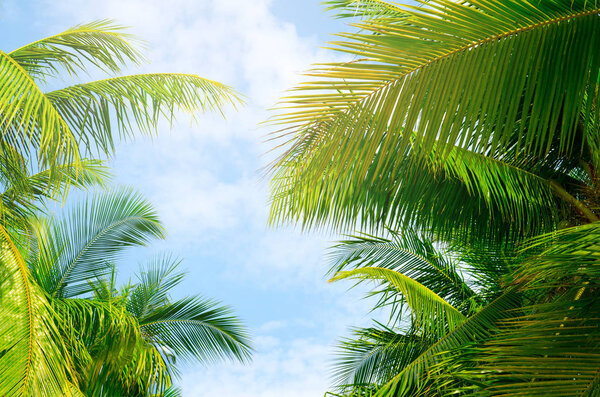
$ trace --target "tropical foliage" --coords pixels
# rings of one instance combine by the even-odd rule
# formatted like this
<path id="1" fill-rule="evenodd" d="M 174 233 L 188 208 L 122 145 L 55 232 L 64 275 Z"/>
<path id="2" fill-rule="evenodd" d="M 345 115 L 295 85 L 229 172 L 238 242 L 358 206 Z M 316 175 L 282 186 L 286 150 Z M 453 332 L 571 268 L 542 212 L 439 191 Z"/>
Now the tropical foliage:
<path id="1" fill-rule="evenodd" d="M 2 137 L 0 143 L 26 156 L 37 158 L 40 165 L 51 169 L 62 164 L 78 164 L 82 155 L 112 153 L 116 139 L 131 136 L 137 132 L 154 133 L 161 118 L 165 118 L 172 123 L 178 110 L 189 112 L 194 116 L 204 111 L 222 111 L 226 104 L 239 104 L 240 98 L 229 86 L 190 74 L 156 73 L 133 75 L 119 75 L 128 64 L 139 65 L 145 60 L 138 48 L 140 43 L 136 38 L 123 32 L 123 28 L 109 21 L 98 21 L 74 27 L 64 32 L 30 43 L 10 52 L 0 52 L 0 106 Z M 67 75 L 73 78 L 89 73 L 94 67 L 109 74 L 109 78 L 46 91 L 42 88 L 60 84 L 57 78 Z"/>
<path id="2" fill-rule="evenodd" d="M 192 360 L 206 363 L 226 358 L 246 361 L 250 351 L 246 331 L 227 306 L 196 296 L 177 300 L 170 298 L 170 291 L 181 281 L 183 274 L 176 269 L 179 261 L 169 256 L 156 258 L 141 269 L 137 280 L 117 289 L 115 265 L 127 247 L 142 246 L 165 234 L 155 212 L 146 200 L 129 190 L 108 191 L 87 200 L 59 219 L 51 216 L 46 204 L 58 200 L 64 203 L 70 188 L 106 187 L 109 174 L 102 162 L 84 157 L 110 155 L 118 139 L 131 137 L 136 133 L 154 134 L 162 118 L 172 124 L 179 111 L 189 112 L 194 117 L 205 111 L 223 112 L 225 106 L 240 104 L 239 96 L 228 86 L 190 74 L 154 73 L 122 76 L 129 63 L 138 67 L 144 60 L 138 40 L 110 21 L 99 21 L 79 26 L 21 47 L 11 52 L 0 52 L 0 182 L 0 304 L 0 396 L 57 396 L 61 395 L 112 396 L 176 396 L 180 392 L 171 386 L 179 362 Z M 108 75 L 106 79 L 80 83 L 82 75 L 89 75 L 95 69 Z M 61 87 L 67 76 L 78 84 Z"/>
<path id="3" fill-rule="evenodd" d="M 208 363 L 223 359 L 248 360 L 250 351 L 248 338 L 244 328 L 228 307 L 214 301 L 195 296 L 173 301 L 168 294 L 184 277 L 177 269 L 178 260 L 170 256 L 157 257 L 141 268 L 136 280 L 116 289 L 115 265 L 127 247 L 144 246 L 152 240 L 164 236 L 164 230 L 150 204 L 131 190 L 116 190 L 95 196 L 74 207 L 60 219 L 37 218 L 29 222 L 27 231 L 2 227 L 2 253 L 5 277 L 0 287 L 2 303 L 2 320 L 0 324 L 0 394 L 8 396 L 33 395 L 140 396 L 163 395 L 172 382 L 179 361 L 196 361 Z"/>
<path id="4" fill-rule="evenodd" d="M 357 330 L 353 338 L 343 342 L 334 375 L 341 394 L 359 396 L 503 395 L 560 396 L 600 394 L 597 319 L 600 315 L 596 300 L 600 198 L 598 186 L 600 109 L 597 105 L 600 59 L 596 44 L 600 37 L 600 5 L 596 1 L 560 0 L 551 1 L 431 0 L 415 7 L 377 1 L 335 0 L 326 3 L 343 18 L 355 18 L 352 32 L 340 34 L 332 49 L 351 57 L 348 61 L 321 65 L 308 73 L 309 79 L 286 95 L 271 122 L 279 127 L 272 138 L 284 148 L 272 167 L 272 223 L 293 222 L 308 227 L 324 227 L 339 231 L 358 229 L 375 235 L 391 230 L 389 238 L 360 235 L 334 248 L 333 280 L 376 281 L 377 307 L 392 307 L 390 323 Z"/>

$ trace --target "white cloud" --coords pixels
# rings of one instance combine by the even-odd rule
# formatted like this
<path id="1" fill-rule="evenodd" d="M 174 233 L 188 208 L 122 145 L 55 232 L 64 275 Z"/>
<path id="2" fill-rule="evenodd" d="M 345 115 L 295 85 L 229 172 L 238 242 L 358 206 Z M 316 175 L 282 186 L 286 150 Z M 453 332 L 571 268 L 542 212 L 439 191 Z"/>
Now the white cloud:
<path id="1" fill-rule="evenodd" d="M 326 358 L 330 356 L 331 350 L 329 346 L 302 339 L 296 339 L 284 345 L 274 337 L 266 339 L 258 339 L 259 344 L 251 366 L 231 365 L 220 365 L 200 370 L 185 372 L 182 377 L 181 383 L 186 397 L 207 396 L 248 397 L 295 397 L 322 396 L 329 386 L 329 364 Z"/>

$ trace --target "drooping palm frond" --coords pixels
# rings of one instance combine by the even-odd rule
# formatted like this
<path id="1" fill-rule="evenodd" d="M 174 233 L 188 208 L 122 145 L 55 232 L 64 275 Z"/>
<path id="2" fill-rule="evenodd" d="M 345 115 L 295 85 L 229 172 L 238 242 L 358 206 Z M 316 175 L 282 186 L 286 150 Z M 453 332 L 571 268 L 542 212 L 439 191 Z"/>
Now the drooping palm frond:
<path id="1" fill-rule="evenodd" d="M 587 138 L 578 127 L 579 119 L 598 119 L 598 112 L 586 98 L 593 98 L 600 69 L 600 56 L 592 49 L 600 37 L 595 33 L 600 20 L 596 2 L 585 1 L 527 2 L 509 0 L 499 7 L 493 2 L 482 1 L 475 3 L 436 0 L 418 8 L 404 7 L 407 15 L 401 25 L 393 24 L 388 17 L 374 18 L 360 24 L 361 32 L 342 34 L 346 41 L 336 43 L 339 50 L 361 57 L 358 61 L 326 65 L 310 73 L 316 80 L 304 84 L 286 98 L 273 122 L 283 126 L 280 135 L 287 149 L 274 167 L 273 213 L 287 220 L 300 221 L 309 226 L 330 221 L 334 224 L 352 225 L 358 220 L 369 226 L 379 225 L 400 212 L 392 206 L 401 204 L 399 186 L 413 187 L 394 176 L 403 165 L 407 149 L 414 145 L 420 149 L 412 162 L 420 162 L 432 152 L 440 159 L 448 158 L 456 146 L 478 155 L 494 156 L 497 150 L 511 150 L 542 160 L 554 149 L 561 155 L 575 157 L 586 150 Z M 507 192 L 506 196 L 526 194 L 515 201 L 525 203 L 527 193 L 549 195 L 549 186 L 524 192 L 513 176 L 505 180 L 517 190 Z M 487 190 L 491 200 L 504 187 L 489 176 Z M 532 212 L 515 205 L 512 209 L 524 216 Z M 564 57 L 560 55 L 577 47 L 577 56 Z M 505 167 L 496 167 L 498 176 L 509 170 Z M 528 219 L 519 219 L 523 227 L 529 225 Z M 478 189 L 483 186 L 473 180 L 471 186 Z M 527 178 L 528 182 L 536 184 L 537 178 Z"/>
<path id="2" fill-rule="evenodd" d="M 465 321 L 466 317 L 459 311 L 434 292 L 422 284 L 411 278 L 397 271 L 385 268 L 375 267 L 363 267 L 352 270 L 338 272 L 330 281 L 336 281 L 350 278 L 362 280 L 374 280 L 379 281 L 385 285 L 397 290 L 405 298 L 407 306 L 410 307 L 412 324 L 419 329 L 425 329 L 429 332 L 436 332 L 441 335 L 444 335 L 448 329 L 453 330 Z"/>
<path id="3" fill-rule="evenodd" d="M 329 273 L 334 273 L 344 270 L 373 266 L 391 269 L 399 272 L 426 286 L 451 304 L 456 307 L 463 305 L 465 301 L 475 298 L 475 293 L 465 281 L 455 262 L 436 248 L 431 240 L 418 235 L 415 231 L 407 230 L 403 232 L 391 232 L 392 236 L 391 240 L 369 235 L 355 236 L 348 240 L 342 241 L 331 248 L 330 256 L 331 268 Z"/>
<path id="4" fill-rule="evenodd" d="M 343 392 L 347 392 L 354 387 L 359 386 L 380 385 L 386 383 L 403 368 L 408 365 L 427 349 L 429 342 L 425 338 L 414 333 L 402 333 L 379 324 L 377 327 L 354 330 L 352 338 L 342 340 L 339 346 L 333 373 L 335 383 Z"/>
<path id="5" fill-rule="evenodd" d="M 283 165 L 272 178 L 271 223 L 287 221 L 298 222 L 307 227 L 327 225 L 343 230 L 358 223 L 363 230 L 378 230 L 384 225 L 405 229 L 415 227 L 447 240 L 458 235 L 500 239 L 537 233 L 551 230 L 557 219 L 552 179 L 563 181 L 566 170 L 536 169 L 538 161 L 516 160 L 507 155 L 485 156 L 456 147 L 442 160 L 435 150 L 419 161 L 423 149 L 414 145 L 402 156 L 394 146 L 387 151 L 379 150 L 369 165 L 345 159 L 344 174 L 324 172 L 318 181 L 305 177 L 315 169 L 292 160 Z M 392 168 L 388 161 L 388 153 L 392 153 L 396 163 Z M 360 169 L 366 166 L 366 178 Z"/>
<path id="6" fill-rule="evenodd" d="M 152 74 L 116 77 L 44 93 L 33 78 L 43 79 L 65 69 L 71 74 L 76 74 L 91 64 L 111 73 L 119 71 L 128 62 L 138 63 L 141 59 L 135 45 L 136 40 L 109 21 L 99 21 L 76 27 L 60 34 L 32 43 L 10 53 L 0 52 L 0 126 L 3 132 L 1 143 L 16 148 L 25 157 L 37 156 L 40 167 L 53 169 L 57 164 L 68 163 L 78 164 L 81 152 L 110 154 L 118 136 L 131 136 L 137 128 L 147 133 L 156 131 L 158 120 L 165 115 L 172 123 L 175 111 L 186 111 L 195 116 L 204 111 L 222 111 L 226 104 L 240 104 L 240 97 L 229 87 L 194 75 L 182 74 Z"/>
<path id="7" fill-rule="evenodd" d="M 514 314 L 513 310 L 521 303 L 519 297 L 514 289 L 509 289 L 478 312 L 467 318 L 464 322 L 434 343 L 418 357 L 405 367 L 387 383 L 376 392 L 376 397 L 417 396 L 425 396 L 435 394 L 436 385 L 431 385 L 438 375 L 431 370 L 443 371 L 444 366 L 444 360 L 450 359 L 452 363 L 452 356 L 455 351 L 475 342 L 487 340 L 492 333 L 497 329 L 501 321 Z"/>
<path id="8" fill-rule="evenodd" d="M 209 111 L 222 112 L 226 104 L 236 105 L 242 101 L 231 87 L 193 75 L 168 73 L 156 73 L 116 77 L 77 85 L 46 93 L 47 98 L 64 117 L 71 128 L 88 150 L 98 149 L 102 152 L 109 152 L 114 149 L 114 141 L 116 137 L 130 137 L 138 131 L 149 134 L 154 133 L 161 118 L 165 118 L 173 123 L 176 111 L 184 111 L 194 115 Z"/>
<path id="9" fill-rule="evenodd" d="M 89 280 L 106 275 L 113 269 L 109 266 L 122 254 L 124 248 L 135 246 L 144 246 L 152 239 L 164 237 L 165 232 L 151 204 L 138 194 L 127 188 L 108 192 L 95 196 L 72 209 L 64 218 L 37 231 L 38 256 L 34 258 L 31 266 L 35 279 L 46 292 L 53 297 L 75 297 L 93 291 Z"/>
<path id="10" fill-rule="evenodd" d="M 70 381 L 74 378 L 71 355 L 61 338 L 55 322 L 54 312 L 43 291 L 35 283 L 18 247 L 19 237 L 10 233 L 4 226 L 0 225 L 0 261 L 2 265 L 0 283 L 0 394 L 7 397 L 18 396 L 35 396 L 64 395 L 69 393 Z"/>
<path id="11" fill-rule="evenodd" d="M 56 165 L 56 163 L 74 163 L 79 161 L 79 156 L 76 139 L 60 112 L 56 109 L 27 72 L 13 59 L 7 54 L 0 50 L 0 115 L 0 126 L 3 132 L 1 144 L 15 147 L 25 155 L 29 154 L 34 147 L 37 151 L 38 159 L 42 167 Z"/>
<path id="12" fill-rule="evenodd" d="M 9 53 L 11 57 L 33 77 L 43 80 L 49 76 L 56 76 L 61 72 L 61 68 L 73 76 L 80 72 L 86 72 L 91 64 L 107 72 L 118 72 L 129 62 L 140 64 L 143 59 L 137 48 L 138 40 L 133 36 L 123 32 L 124 28 L 115 24 L 110 20 L 101 20 L 76 26 L 65 31 L 23 46 Z"/>
<path id="13" fill-rule="evenodd" d="M 173 352 L 176 356 L 189 361 L 193 360 L 207 363 L 227 359 L 233 359 L 244 361 L 249 359 L 251 350 L 247 333 L 237 317 L 233 316 L 231 309 L 217 302 L 196 297 L 192 297 L 166 303 L 138 319 L 142 331 L 148 340 L 155 344 Z"/>

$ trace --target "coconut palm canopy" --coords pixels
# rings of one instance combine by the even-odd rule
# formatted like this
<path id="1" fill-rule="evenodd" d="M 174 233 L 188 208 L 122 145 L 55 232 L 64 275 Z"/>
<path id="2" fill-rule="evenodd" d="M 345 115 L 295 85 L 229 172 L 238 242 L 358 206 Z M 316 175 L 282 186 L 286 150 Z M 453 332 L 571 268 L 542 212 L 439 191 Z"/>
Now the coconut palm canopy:
<path id="1" fill-rule="evenodd" d="M 119 289 L 115 284 L 115 264 L 126 247 L 144 246 L 152 239 L 165 237 L 165 230 L 148 201 L 129 190 L 108 191 L 81 204 L 60 220 L 49 216 L 45 205 L 48 201 L 66 198 L 69 188 L 107 187 L 108 171 L 101 161 L 84 159 L 86 155 L 104 156 L 112 152 L 116 140 L 138 133 L 154 133 L 162 117 L 173 123 L 176 112 L 187 111 L 194 117 L 205 111 L 221 112 L 226 104 L 239 104 L 239 96 L 228 86 L 193 75 L 164 73 L 122 76 L 117 75 L 128 63 L 139 64 L 143 59 L 136 46 L 137 40 L 109 21 L 100 21 L 79 26 L 0 55 L 0 111 L 3 132 L 0 141 L 0 177 L 4 189 L 1 195 L 0 254 L 2 266 L 0 288 L 0 394 L 6 396 L 43 396 L 76 395 L 102 396 L 145 395 L 161 396 L 177 393 L 170 387 L 177 372 L 177 362 L 194 361 L 209 363 L 226 358 L 245 361 L 251 356 L 246 330 L 228 307 L 196 295 L 177 300 L 170 297 L 170 292 L 184 276 L 176 270 L 178 262 L 168 256 L 158 258 L 142 269 L 137 280 Z M 67 75 L 74 78 L 93 67 L 99 68 L 112 76 L 103 80 L 79 84 L 47 92 L 41 89 L 53 79 Z"/>
<path id="2" fill-rule="evenodd" d="M 362 235 L 336 246 L 332 281 L 347 279 L 376 282 L 375 294 L 381 297 L 375 308 L 392 305 L 391 323 L 355 330 L 354 337 L 343 342 L 335 369 L 338 392 L 347 396 L 514 395 L 597 395 L 600 356 L 590 353 L 598 344 L 596 287 L 598 210 L 599 112 L 597 105 L 600 59 L 594 43 L 600 39 L 600 4 L 593 1 L 468 1 L 433 0 L 416 7 L 378 1 L 335 0 L 326 2 L 344 18 L 355 18 L 354 31 L 340 34 L 332 50 L 353 55 L 353 61 L 318 65 L 308 73 L 308 79 L 284 97 L 271 123 L 279 128 L 272 136 L 284 149 L 272 166 L 272 223 L 290 222 L 345 231 L 357 226 L 364 232 L 381 233 L 389 229 L 393 239 Z"/>
<path id="3" fill-rule="evenodd" d="M 378 0 L 329 0 L 324 5 L 349 25 L 328 48 L 330 63 L 317 63 L 301 85 L 287 93 L 273 114 L 270 146 L 279 156 L 271 165 L 271 223 L 351 233 L 328 251 L 333 293 L 355 282 L 368 289 L 376 310 L 390 316 L 358 325 L 338 344 L 328 395 L 381 397 L 451 395 L 592 396 L 598 394 L 598 249 L 598 84 L 600 60 L 597 54 L 599 3 L 584 0 L 428 1 L 405 5 Z M 178 395 L 171 386 L 182 361 L 212 362 L 219 358 L 246 359 L 247 344 L 243 330 L 223 305 L 196 297 L 182 298 L 173 287 L 183 279 L 172 256 L 158 256 L 127 282 L 116 282 L 114 266 L 125 248 L 147 243 L 164 233 L 151 207 L 132 191 L 108 191 L 63 216 L 48 214 L 42 201 L 64 199 L 71 188 L 106 187 L 104 164 L 87 158 L 111 153 L 118 139 L 156 132 L 160 118 L 170 121 L 181 110 L 197 114 L 239 101 L 230 88 L 194 76 L 151 74 L 122 78 L 125 67 L 142 61 L 135 39 L 109 21 L 83 25 L 0 56 L 2 131 L 0 150 L 2 288 L 0 312 L 0 395 Z M 192 280 L 253 309 L 264 322 L 287 302 L 302 302 L 275 324 L 256 324 L 265 356 L 249 377 L 231 367 L 190 371 L 184 384 L 192 394 L 255 396 L 275 390 L 281 395 L 328 389 L 313 380 L 325 377 L 323 350 L 340 319 L 362 315 L 348 298 L 339 306 L 329 293 L 321 302 L 304 298 L 321 293 L 317 284 L 303 285 L 314 253 L 304 245 L 265 237 L 261 200 L 248 189 L 247 171 L 259 168 L 253 137 L 238 142 L 239 125 L 232 124 L 218 145 L 186 137 L 174 144 L 138 147 L 157 172 L 129 172 L 130 181 L 159 189 L 162 197 L 194 197 L 193 206 L 181 199 L 162 204 L 182 246 L 205 252 L 211 266 Z M 160 63 L 181 71 L 192 58 L 197 68 L 238 76 L 254 105 L 239 120 L 258 120 L 266 97 L 281 90 L 286 75 L 277 68 L 304 69 L 302 62 L 326 58 L 300 39 L 310 24 L 298 24 L 296 31 L 272 13 L 280 2 L 176 2 L 144 4 L 145 12 L 131 17 L 116 0 L 78 5 L 76 15 L 105 15 L 106 9 L 142 24 L 160 40 Z M 37 2 L 28 22 L 67 12 L 59 0 L 51 7 Z M 302 311 L 310 311 L 318 338 L 303 340 Z M 106 80 L 84 84 L 87 70 L 106 72 Z M 189 49 L 207 51 L 203 58 L 186 54 Z M 269 370 L 279 364 L 298 372 Z M 180 172 L 162 173 L 165 164 Z M 302 18 L 303 8 L 287 18 Z M 87 250 L 97 242 L 103 251 Z"/>

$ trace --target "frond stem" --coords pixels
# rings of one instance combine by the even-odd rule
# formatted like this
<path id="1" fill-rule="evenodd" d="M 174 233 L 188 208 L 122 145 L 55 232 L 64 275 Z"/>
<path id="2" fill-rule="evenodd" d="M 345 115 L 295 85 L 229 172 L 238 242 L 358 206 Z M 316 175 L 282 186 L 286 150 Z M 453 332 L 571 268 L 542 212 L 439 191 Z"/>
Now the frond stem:
<path id="1" fill-rule="evenodd" d="M 555 181 L 551 181 L 551 185 L 555 194 L 565 201 L 571 204 L 591 223 L 596 222 L 600 220 L 595 214 L 580 201 L 573 196 L 569 193 Z"/>

